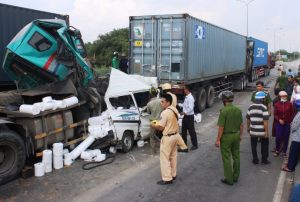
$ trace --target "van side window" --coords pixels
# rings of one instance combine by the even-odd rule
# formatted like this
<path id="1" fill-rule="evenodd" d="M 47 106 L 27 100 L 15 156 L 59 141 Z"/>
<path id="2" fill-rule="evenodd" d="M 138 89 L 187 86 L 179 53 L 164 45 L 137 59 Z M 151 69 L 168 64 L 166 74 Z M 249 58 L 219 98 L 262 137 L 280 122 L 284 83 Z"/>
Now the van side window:
<path id="1" fill-rule="evenodd" d="M 35 32 L 28 42 L 30 46 L 31 45 L 34 48 L 40 52 L 46 51 L 47 50 L 51 48 L 52 44 L 48 39 L 43 36 L 38 32 Z"/>
<path id="2" fill-rule="evenodd" d="M 116 109 L 120 107 L 122 107 L 122 109 L 129 109 L 135 107 L 135 105 L 131 96 L 130 95 L 126 95 L 126 96 L 113 97 L 109 99 L 110 102 L 112 106 Z"/>

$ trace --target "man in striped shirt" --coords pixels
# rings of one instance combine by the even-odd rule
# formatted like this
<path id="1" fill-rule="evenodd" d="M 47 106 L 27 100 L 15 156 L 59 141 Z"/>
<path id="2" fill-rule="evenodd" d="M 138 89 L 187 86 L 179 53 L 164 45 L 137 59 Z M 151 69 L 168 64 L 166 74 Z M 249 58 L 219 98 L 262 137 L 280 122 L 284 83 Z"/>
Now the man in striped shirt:
<path id="1" fill-rule="evenodd" d="M 261 140 L 261 150 L 262 158 L 261 163 L 264 164 L 269 164 L 268 157 L 269 144 L 268 131 L 268 123 L 269 115 L 267 107 L 263 104 L 265 99 L 267 95 L 264 91 L 260 91 L 255 94 L 255 101 L 248 109 L 246 117 L 247 119 L 247 128 L 249 133 L 251 137 L 251 144 L 253 160 L 252 162 L 255 164 L 259 164 L 259 160 L 257 154 L 257 146 L 258 138 L 262 139 Z"/>

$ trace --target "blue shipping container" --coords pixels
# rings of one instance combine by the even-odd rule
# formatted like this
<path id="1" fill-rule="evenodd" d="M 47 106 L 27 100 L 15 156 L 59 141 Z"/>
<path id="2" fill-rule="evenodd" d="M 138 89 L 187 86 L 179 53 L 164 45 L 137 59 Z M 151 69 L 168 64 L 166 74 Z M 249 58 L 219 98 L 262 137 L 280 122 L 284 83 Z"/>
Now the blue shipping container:
<path id="1" fill-rule="evenodd" d="M 266 66 L 268 65 L 268 43 L 254 38 L 252 37 L 251 37 L 247 40 L 253 41 L 253 53 L 254 51 L 253 58 L 253 63 L 252 67 L 254 68 Z"/>

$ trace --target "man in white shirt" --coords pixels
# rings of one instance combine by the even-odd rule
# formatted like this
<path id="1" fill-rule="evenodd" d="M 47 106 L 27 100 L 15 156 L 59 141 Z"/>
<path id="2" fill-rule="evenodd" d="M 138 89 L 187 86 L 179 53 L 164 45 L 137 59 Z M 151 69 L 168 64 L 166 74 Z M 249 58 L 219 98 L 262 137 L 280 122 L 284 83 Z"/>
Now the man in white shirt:
<path id="1" fill-rule="evenodd" d="M 196 150 L 198 147 L 197 136 L 195 131 L 194 122 L 194 102 L 195 102 L 194 98 L 191 93 L 190 88 L 190 87 L 186 85 L 184 88 L 185 97 L 184 102 L 182 106 L 183 107 L 183 111 L 182 113 L 184 116 L 182 122 L 182 137 L 186 145 L 187 143 L 187 131 L 188 131 L 191 137 L 192 146 L 190 150 Z"/>

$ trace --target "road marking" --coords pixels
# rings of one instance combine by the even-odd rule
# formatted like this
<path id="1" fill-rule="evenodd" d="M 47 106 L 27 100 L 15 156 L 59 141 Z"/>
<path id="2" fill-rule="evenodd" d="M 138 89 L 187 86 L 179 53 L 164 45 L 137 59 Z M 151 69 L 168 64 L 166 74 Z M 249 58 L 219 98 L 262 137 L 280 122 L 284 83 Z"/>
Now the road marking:
<path id="1" fill-rule="evenodd" d="M 273 198 L 273 202 L 281 202 L 281 200 L 283 192 L 284 185 L 286 176 L 286 172 L 282 171 L 281 170 L 277 185 L 275 193 Z"/>

